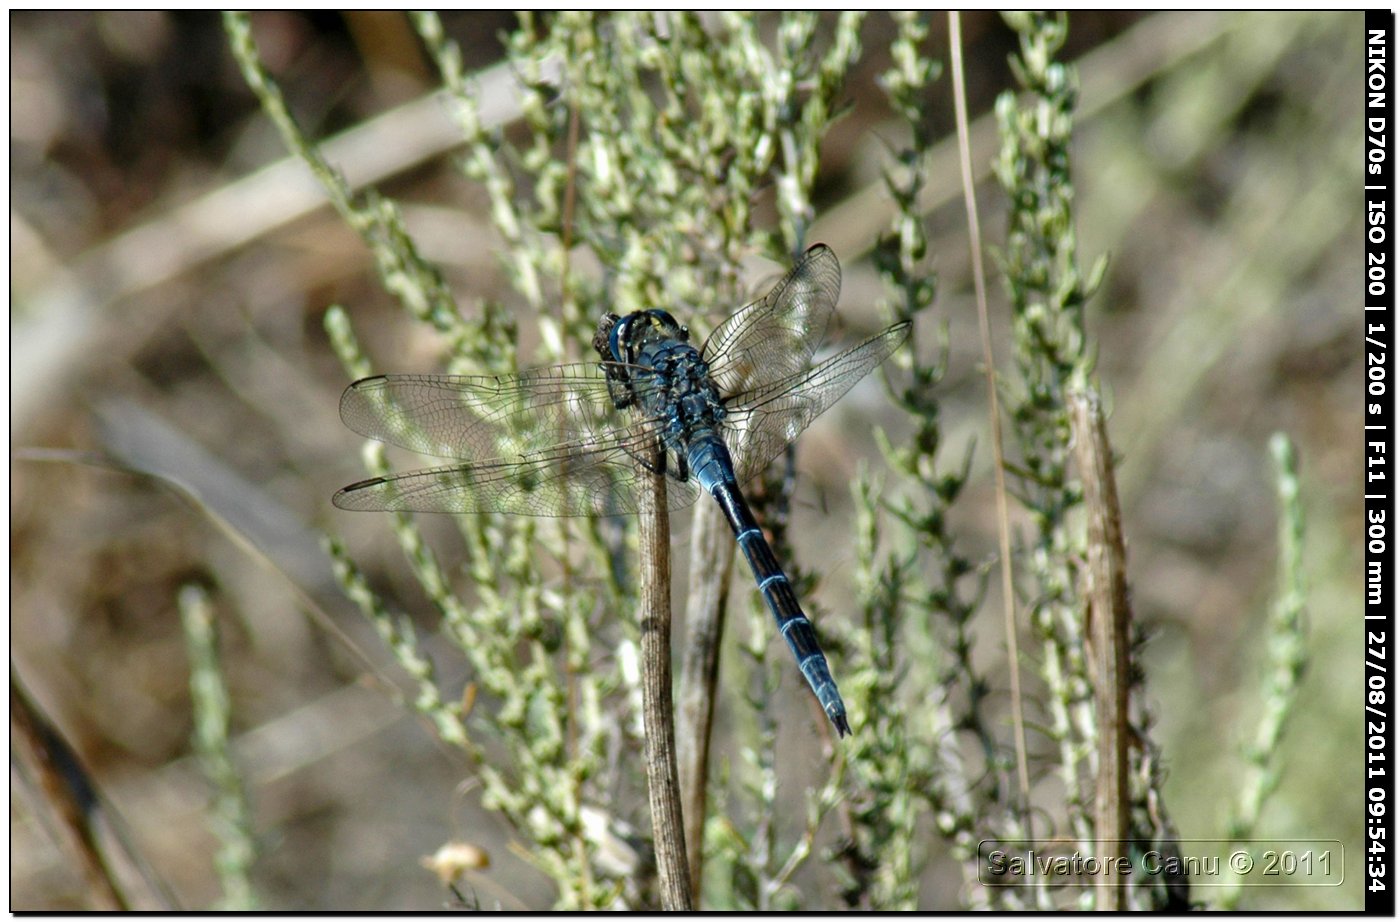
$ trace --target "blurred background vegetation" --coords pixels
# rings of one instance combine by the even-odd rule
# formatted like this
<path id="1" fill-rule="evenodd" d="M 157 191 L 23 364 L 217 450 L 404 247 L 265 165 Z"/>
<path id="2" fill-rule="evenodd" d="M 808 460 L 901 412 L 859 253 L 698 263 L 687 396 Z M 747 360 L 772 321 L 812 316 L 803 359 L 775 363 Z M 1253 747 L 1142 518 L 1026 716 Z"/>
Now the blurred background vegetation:
<path id="1" fill-rule="evenodd" d="M 419 624 L 422 647 L 450 677 L 457 667 L 383 520 L 336 513 L 329 494 L 361 475 L 357 438 L 340 426 L 335 407 L 346 378 L 322 328 L 328 305 L 345 305 L 365 346 L 385 370 L 437 371 L 443 344 L 395 312 L 366 249 L 287 152 L 239 74 L 214 14 L 28 13 L 11 16 L 12 444 L 105 453 L 132 467 L 175 470 L 257 545 L 252 551 L 192 505 L 145 479 L 92 467 L 12 461 L 11 552 L 12 665 L 131 827 L 135 843 L 187 907 L 211 905 L 221 894 L 206 817 L 212 798 L 194 754 L 186 640 L 180 626 L 189 586 L 203 586 L 221 630 L 236 758 L 252 801 L 257 898 L 270 908 L 425 909 L 452 898 L 420 860 L 451 839 L 476 843 L 493 861 L 463 888 L 484 906 L 545 908 L 557 898 L 550 881 L 510 849 L 511 833 L 466 783 L 461 756 L 366 676 L 341 634 L 382 667 L 389 661 L 372 629 L 338 593 L 315 532 L 340 532 L 377 589 Z M 1078 62 L 1081 89 L 1072 162 L 1080 259 L 1109 255 L 1108 273 L 1086 311 L 1112 413 L 1135 615 L 1151 634 L 1141 658 L 1165 763 L 1167 806 L 1182 838 L 1218 837 L 1239 799 L 1248 746 L 1263 713 L 1266 640 L 1278 544 L 1268 437 L 1279 429 L 1295 440 L 1300 457 L 1311 664 L 1277 758 L 1282 770 L 1256 835 L 1341 840 L 1348 848 L 1345 887 L 1245 892 L 1245 908 L 1357 908 L 1360 904 L 1360 414 L 1359 313 L 1362 18 L 1359 14 L 1113 14 L 1074 14 L 1062 60 Z M 252 17 L 262 56 L 304 128 L 318 139 L 348 133 L 324 152 L 335 165 L 400 201 L 410 232 L 462 303 L 494 298 L 516 309 L 483 189 L 464 178 L 455 149 L 461 133 L 430 94 L 438 80 L 407 20 L 397 13 L 267 14 Z M 841 310 L 870 323 L 882 289 L 868 254 L 887 222 L 881 174 L 898 131 L 876 77 L 887 69 L 893 21 L 874 14 L 861 27 L 862 55 L 843 89 L 851 107 L 822 145 L 810 242 L 830 243 L 846 269 Z M 949 456 L 978 446 L 951 528 L 973 560 L 991 559 L 996 546 L 986 409 L 955 160 L 934 153 L 926 224 L 950 354 L 938 394 Z M 802 567 L 850 573 L 854 541 L 847 497 L 851 469 L 819 424 L 803 443 L 792 543 Z M 987 170 L 998 148 L 990 106 L 1009 85 L 1014 36 L 997 16 L 970 13 L 963 26 L 984 235 L 993 248 L 1004 240 L 1006 204 Z M 12 809 L 12 908 L 81 908 L 82 882 L 20 798 Z M 442 20 L 472 73 L 501 61 L 512 14 L 455 13 Z M 931 832 L 918 905 L 959 908 L 961 877 Z M 1005 675 L 998 609 L 989 605 L 974 627 L 986 672 Z M 929 131 L 938 140 L 952 132 L 950 83 L 934 82 Z M 1005 293 L 992 289 L 997 355 L 1008 353 Z M 797 879 L 808 907 L 833 905 L 820 875 Z M 946 19 L 934 15 L 925 54 L 946 61 Z M 295 583 L 334 624 L 308 620 Z M 773 267 L 756 261 L 746 282 L 758 287 Z M 618 807 L 645 829 L 645 802 Z M 840 590 L 823 630 L 839 635 Z M 802 784 L 823 782 L 804 761 Z"/>

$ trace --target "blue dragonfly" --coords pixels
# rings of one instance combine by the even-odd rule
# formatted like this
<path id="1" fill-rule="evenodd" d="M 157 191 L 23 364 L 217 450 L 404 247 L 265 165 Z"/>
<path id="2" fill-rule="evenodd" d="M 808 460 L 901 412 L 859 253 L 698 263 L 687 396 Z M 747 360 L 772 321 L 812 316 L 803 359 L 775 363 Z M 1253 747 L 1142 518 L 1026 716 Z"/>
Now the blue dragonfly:
<path id="1" fill-rule="evenodd" d="M 698 349 L 690 343 L 688 330 L 663 309 L 604 316 L 594 343 L 602 361 L 542 367 L 513 376 L 386 375 L 357 380 L 343 394 L 339 408 L 344 424 L 361 435 L 459 463 L 359 481 L 337 492 L 332 500 L 341 509 L 535 515 L 611 515 L 637 512 L 643 476 L 665 474 L 669 507 L 684 508 L 704 492 L 719 502 L 763 596 L 814 695 L 841 737 L 850 732 L 845 707 L 811 624 L 742 493 L 741 485 L 765 469 L 813 420 L 906 341 L 912 324 L 901 322 L 815 365 L 812 358 L 833 315 L 840 288 L 840 265 L 831 248 L 813 245 L 769 294 L 727 317 Z"/>

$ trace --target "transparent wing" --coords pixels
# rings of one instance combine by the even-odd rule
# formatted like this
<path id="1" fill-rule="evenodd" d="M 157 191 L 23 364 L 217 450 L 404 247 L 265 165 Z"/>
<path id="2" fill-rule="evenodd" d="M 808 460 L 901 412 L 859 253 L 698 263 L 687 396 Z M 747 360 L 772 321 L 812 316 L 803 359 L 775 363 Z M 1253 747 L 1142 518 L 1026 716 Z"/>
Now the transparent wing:
<path id="1" fill-rule="evenodd" d="M 606 446 L 561 445 L 519 460 L 482 462 L 421 470 L 361 481 L 342 489 L 332 498 L 336 507 L 359 511 L 409 511 L 454 513 L 499 512 L 517 515 L 555 516 L 588 514 L 607 515 L 636 513 L 644 468 L 633 459 L 638 446 L 653 438 L 649 426 Z M 667 477 L 668 506 L 678 509 L 694 502 L 699 492 L 694 480 L 681 481 Z"/>
<path id="2" fill-rule="evenodd" d="M 818 416 L 893 353 L 908 337 L 912 324 L 906 321 L 895 325 L 810 369 L 805 369 L 736 396 L 731 403 L 726 401 L 725 429 L 732 432 L 726 440 L 730 447 L 737 479 L 741 484 L 759 473 Z"/>
<path id="3" fill-rule="evenodd" d="M 354 382 L 341 397 L 341 417 L 355 432 L 422 453 L 469 462 L 362 481 L 337 492 L 333 501 L 344 509 L 467 513 L 490 511 L 530 515 L 614 514 L 634 512 L 641 469 L 636 459 L 650 457 L 650 448 L 656 443 L 657 421 L 631 418 L 615 408 L 606 378 L 596 364 L 545 367 L 513 378 L 412 375 L 381 376 Z M 694 501 L 697 489 L 670 477 L 668 485 L 669 504 L 675 509 Z"/>
<path id="4" fill-rule="evenodd" d="M 544 367 L 515 377 L 411 375 L 377 376 L 354 382 L 342 393 L 340 415 L 346 426 L 367 437 L 385 441 L 425 454 L 468 461 L 488 461 L 513 458 L 563 442 L 583 443 L 607 439 L 629 424 L 614 406 L 607 379 L 595 363 Z"/>
<path id="5" fill-rule="evenodd" d="M 722 396 L 757 389 L 766 383 L 783 379 L 806 368 L 823 337 L 839 296 L 841 280 L 839 263 L 833 251 L 822 243 L 809 248 L 790 273 L 765 297 L 746 306 L 722 322 L 708 338 L 702 350 L 702 357 L 710 366 L 712 376 Z"/>

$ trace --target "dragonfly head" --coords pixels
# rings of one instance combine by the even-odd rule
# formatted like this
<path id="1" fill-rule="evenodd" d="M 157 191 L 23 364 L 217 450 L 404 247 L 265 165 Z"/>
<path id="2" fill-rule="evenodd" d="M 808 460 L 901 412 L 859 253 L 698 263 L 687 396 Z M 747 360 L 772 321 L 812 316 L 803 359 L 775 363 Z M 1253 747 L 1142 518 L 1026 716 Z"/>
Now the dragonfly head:
<path id="1" fill-rule="evenodd" d="M 669 312 L 659 309 L 650 309 L 631 313 L 617 320 L 609 332 L 608 349 L 614 361 L 631 364 L 636 362 L 641 349 L 647 342 L 662 339 L 688 341 L 688 329 L 677 322 Z"/>

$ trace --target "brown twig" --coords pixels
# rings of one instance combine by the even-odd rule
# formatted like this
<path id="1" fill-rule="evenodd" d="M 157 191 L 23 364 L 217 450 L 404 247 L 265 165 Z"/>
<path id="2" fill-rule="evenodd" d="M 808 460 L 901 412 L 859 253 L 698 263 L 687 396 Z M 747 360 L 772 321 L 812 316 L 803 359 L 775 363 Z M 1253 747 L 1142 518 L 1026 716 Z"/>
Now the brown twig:
<path id="1" fill-rule="evenodd" d="M 655 473 L 645 477 L 639 504 L 639 546 L 641 585 L 641 662 L 646 771 L 658 876 L 664 910 L 693 910 L 677 771 L 672 699 L 669 524 L 664 475 Z"/>
<path id="2" fill-rule="evenodd" d="M 1130 616 L 1126 580 L 1126 558 L 1112 457 L 1098 395 L 1092 391 L 1077 390 L 1066 393 L 1073 439 L 1088 520 L 1087 557 L 1084 575 L 1092 656 L 1097 723 L 1098 773 L 1095 800 L 1095 821 L 1098 846 L 1106 856 L 1123 847 L 1129 831 L 1128 745 L 1129 643 Z M 1126 892 L 1123 880 L 1105 873 L 1099 877 L 1099 910 L 1123 911 Z"/>
<path id="3" fill-rule="evenodd" d="M 716 503 L 702 503 L 696 510 L 692 532 L 692 549 L 687 600 L 686 637 L 683 655 L 677 721 L 677 746 L 691 892 L 699 893 L 703 868 L 703 835 L 706 807 L 708 757 L 714 712 L 720 640 L 723 634 L 725 609 L 736 545 Z"/>
<path id="4" fill-rule="evenodd" d="M 86 883 L 91 910 L 172 909 L 176 905 L 169 891 L 135 850 L 124 827 L 100 795 L 82 763 L 58 730 L 43 714 L 23 684 L 12 661 L 10 670 L 11 760 L 32 796 L 29 801 L 36 815 L 76 865 Z"/>

